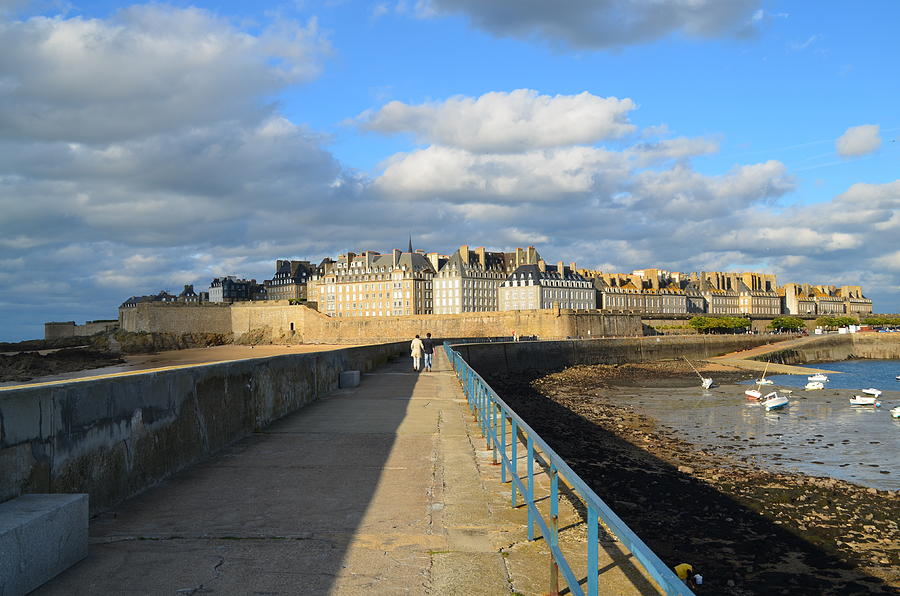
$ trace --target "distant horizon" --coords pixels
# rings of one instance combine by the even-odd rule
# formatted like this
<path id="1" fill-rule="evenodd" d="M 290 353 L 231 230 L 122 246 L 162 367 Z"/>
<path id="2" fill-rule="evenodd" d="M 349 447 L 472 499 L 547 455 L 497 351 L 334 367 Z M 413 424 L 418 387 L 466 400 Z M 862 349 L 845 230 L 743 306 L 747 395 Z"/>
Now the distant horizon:
<path id="1" fill-rule="evenodd" d="M 127 297 L 207 283 L 223 273 L 262 280 L 271 277 L 275 259 L 320 260 L 358 246 L 417 245 L 454 248 L 473 239 L 495 246 L 537 246 L 550 263 L 575 261 L 586 268 L 625 273 L 665 261 L 668 271 L 765 271 L 790 282 L 861 286 L 877 310 L 900 313 L 900 115 L 895 106 L 900 87 L 893 58 L 900 53 L 900 2 L 877 0 L 842 11 L 783 1 L 639 0 L 556 5 L 502 0 L 483 3 L 457 0 L 353 0 L 319 3 L 166 2 L 137 4 L 90 0 L 73 5 L 17 0 L 0 2 L 0 280 L 0 337 L 40 338 L 44 321 L 106 319 Z"/>

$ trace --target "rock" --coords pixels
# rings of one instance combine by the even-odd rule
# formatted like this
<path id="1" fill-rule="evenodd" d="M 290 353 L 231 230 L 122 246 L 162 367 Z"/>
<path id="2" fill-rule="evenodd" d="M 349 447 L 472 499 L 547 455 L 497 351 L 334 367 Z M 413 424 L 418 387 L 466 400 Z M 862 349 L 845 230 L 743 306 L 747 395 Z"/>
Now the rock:
<path id="1" fill-rule="evenodd" d="M 679 465 L 677 469 L 680 472 L 687 474 L 692 474 L 694 473 L 694 469 L 692 467 Z"/>
<path id="2" fill-rule="evenodd" d="M 877 494 L 878 492 L 879 491 L 875 488 L 868 488 L 867 491 L 870 494 Z"/>

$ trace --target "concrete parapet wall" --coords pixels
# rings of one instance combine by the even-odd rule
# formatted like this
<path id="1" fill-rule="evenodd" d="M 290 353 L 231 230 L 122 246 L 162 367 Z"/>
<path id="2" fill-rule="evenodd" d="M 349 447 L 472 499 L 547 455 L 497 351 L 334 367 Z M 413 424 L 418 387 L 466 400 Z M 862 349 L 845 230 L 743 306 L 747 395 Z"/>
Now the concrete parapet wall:
<path id="1" fill-rule="evenodd" d="M 756 357 L 757 360 L 769 360 L 783 364 L 798 364 L 844 360 L 851 358 L 890 359 L 900 359 L 900 333 L 857 333 L 853 334 L 829 334 L 818 337 L 811 337 L 802 345 L 771 352 Z"/>
<path id="2" fill-rule="evenodd" d="M 539 375 L 582 364 L 613 364 L 634 363 L 677 358 L 701 359 L 775 342 L 784 336 L 736 335 L 692 335 L 631 338 L 613 338 L 593 340 L 546 341 L 536 342 L 513 342 L 486 344 L 462 344 L 455 347 L 467 362 L 483 375 L 491 375 L 499 373 Z"/>
<path id="3" fill-rule="evenodd" d="M 340 373 L 345 370 L 367 371 L 395 356 L 408 352 L 408 341 L 330 351 L 219 363 L 133 375 L 0 392 L 0 503 L 25 493 L 89 493 L 92 512 L 102 511 L 135 494 L 337 388 Z"/>
<path id="4" fill-rule="evenodd" d="M 261 331 L 267 339 L 279 343 L 308 343 L 355 344 L 397 341 L 428 332 L 437 337 L 474 337 L 523 335 L 554 339 L 572 337 L 633 336 L 643 335 L 640 316 L 631 314 L 607 314 L 596 311 L 552 310 L 506 311 L 444 315 L 423 315 L 388 317 L 330 317 L 303 305 L 291 305 L 285 301 L 243 302 L 218 307 L 149 303 L 140 304 L 133 308 L 119 310 L 122 327 L 125 331 L 163 333 L 233 333 L 235 338 Z"/>

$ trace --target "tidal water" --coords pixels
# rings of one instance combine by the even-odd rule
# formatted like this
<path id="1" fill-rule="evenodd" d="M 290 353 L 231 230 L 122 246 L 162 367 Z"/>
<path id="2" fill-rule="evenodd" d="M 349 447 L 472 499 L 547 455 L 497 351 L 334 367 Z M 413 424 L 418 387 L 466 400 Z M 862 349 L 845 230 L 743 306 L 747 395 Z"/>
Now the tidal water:
<path id="1" fill-rule="evenodd" d="M 845 372 L 832 375 L 824 390 L 803 391 L 806 376 L 781 375 L 771 376 L 776 388 L 791 389 L 789 406 L 783 410 L 767 412 L 757 403 L 749 402 L 742 396 L 746 385 L 727 385 L 704 392 L 700 387 L 668 389 L 623 388 L 630 402 L 695 445 L 731 457 L 746 458 L 765 468 L 777 471 L 795 471 L 812 475 L 838 478 L 861 485 L 886 490 L 900 490 L 900 419 L 892 419 L 889 410 L 900 404 L 900 382 L 894 379 L 900 372 L 900 360 L 854 360 L 811 365 L 821 369 Z M 883 390 L 881 408 L 849 406 L 850 396 L 869 386 Z"/>

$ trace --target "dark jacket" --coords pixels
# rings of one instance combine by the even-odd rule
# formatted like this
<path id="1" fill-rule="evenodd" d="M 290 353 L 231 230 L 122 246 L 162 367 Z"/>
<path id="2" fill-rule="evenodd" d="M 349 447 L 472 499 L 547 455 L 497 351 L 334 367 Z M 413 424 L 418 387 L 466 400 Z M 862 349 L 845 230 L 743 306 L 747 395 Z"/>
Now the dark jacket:
<path id="1" fill-rule="evenodd" d="M 432 339 L 427 337 L 422 340 L 424 348 L 424 354 L 433 354 L 434 350 L 434 343 Z"/>

